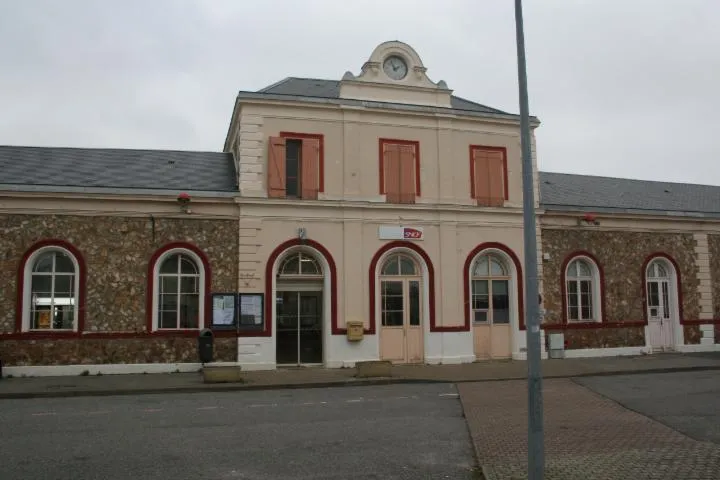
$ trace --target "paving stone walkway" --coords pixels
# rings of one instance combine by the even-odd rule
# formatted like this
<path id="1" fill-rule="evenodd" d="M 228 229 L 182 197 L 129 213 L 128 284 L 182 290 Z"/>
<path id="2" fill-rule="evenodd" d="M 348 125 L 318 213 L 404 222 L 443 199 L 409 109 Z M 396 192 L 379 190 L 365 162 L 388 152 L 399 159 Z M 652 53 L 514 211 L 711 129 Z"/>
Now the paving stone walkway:
<path id="1" fill-rule="evenodd" d="M 618 404 L 568 379 L 553 379 L 544 381 L 544 420 L 546 467 L 546 480 L 720 480 L 720 445 L 708 442 L 699 442 L 647 417 L 626 409 Z M 459 384 L 458 388 L 478 459 L 487 480 L 511 480 L 527 478 L 527 382 L 514 380 L 505 382 Z"/>

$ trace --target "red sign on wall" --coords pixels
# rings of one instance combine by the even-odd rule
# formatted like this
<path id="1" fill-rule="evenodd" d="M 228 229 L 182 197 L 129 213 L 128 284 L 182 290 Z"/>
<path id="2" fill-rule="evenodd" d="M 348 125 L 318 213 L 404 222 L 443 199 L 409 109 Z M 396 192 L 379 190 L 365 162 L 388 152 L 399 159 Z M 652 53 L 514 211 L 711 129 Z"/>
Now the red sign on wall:
<path id="1" fill-rule="evenodd" d="M 405 239 L 422 239 L 423 235 L 422 231 L 415 228 L 409 227 L 404 227 L 403 230 L 403 235 Z"/>
<path id="2" fill-rule="evenodd" d="M 389 226 L 380 226 L 378 234 L 380 240 L 424 240 L 424 232 L 422 227 Z"/>

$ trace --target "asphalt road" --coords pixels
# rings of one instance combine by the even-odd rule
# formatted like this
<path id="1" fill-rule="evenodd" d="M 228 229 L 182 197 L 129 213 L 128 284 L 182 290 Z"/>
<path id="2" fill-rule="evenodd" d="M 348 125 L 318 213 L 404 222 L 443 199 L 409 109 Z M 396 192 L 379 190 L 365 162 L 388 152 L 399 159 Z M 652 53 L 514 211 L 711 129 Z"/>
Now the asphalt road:
<path id="1" fill-rule="evenodd" d="M 604 396 L 609 398 L 630 409 L 654 419 L 694 439 L 701 441 L 709 441 L 720 445 L 720 371 L 700 371 L 696 372 L 647 374 L 600 377 L 577 378 L 576 382 L 589 388 Z"/>
<path id="2" fill-rule="evenodd" d="M 13 400 L 0 400 L 0 479 L 108 480 L 119 479 L 319 479 L 473 479 L 474 460 L 469 435 L 455 387 L 449 384 L 434 384 L 238 392 Z"/>

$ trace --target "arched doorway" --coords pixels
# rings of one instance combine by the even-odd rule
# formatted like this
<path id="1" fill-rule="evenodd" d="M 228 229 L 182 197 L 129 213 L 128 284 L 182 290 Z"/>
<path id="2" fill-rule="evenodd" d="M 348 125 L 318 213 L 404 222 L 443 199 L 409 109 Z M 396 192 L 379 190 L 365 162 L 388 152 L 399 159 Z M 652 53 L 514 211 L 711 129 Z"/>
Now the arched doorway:
<path id="1" fill-rule="evenodd" d="M 492 250 L 487 250 L 480 253 L 471 264 L 470 281 L 470 310 L 473 328 L 474 348 L 475 354 L 477 359 L 500 358 L 507 358 L 511 357 L 512 325 L 511 319 L 515 314 L 514 273 L 509 260 L 503 252 Z"/>
<path id="2" fill-rule="evenodd" d="M 389 360 L 395 363 L 418 363 L 423 361 L 424 355 L 423 298 L 422 271 L 416 260 L 406 253 L 391 253 L 384 261 L 379 272 L 380 280 L 380 359 Z"/>
<path id="3" fill-rule="evenodd" d="M 647 326 L 647 344 L 655 351 L 672 351 L 676 343 L 677 327 L 677 290 L 676 273 L 672 264 L 666 258 L 658 257 L 648 263 L 645 271 Z"/>
<path id="4" fill-rule="evenodd" d="M 276 355 L 276 364 L 280 366 L 321 365 L 324 359 L 323 344 L 323 302 L 325 273 L 317 259 L 303 250 L 293 250 L 280 260 L 278 268 L 275 289 L 276 313 L 275 317 Z"/>

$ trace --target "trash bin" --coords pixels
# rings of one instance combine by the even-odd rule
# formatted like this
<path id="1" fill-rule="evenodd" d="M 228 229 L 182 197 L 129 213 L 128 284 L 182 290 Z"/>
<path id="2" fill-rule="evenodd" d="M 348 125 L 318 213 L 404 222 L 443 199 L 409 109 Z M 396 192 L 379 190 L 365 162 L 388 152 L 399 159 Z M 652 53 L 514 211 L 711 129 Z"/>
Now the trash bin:
<path id="1" fill-rule="evenodd" d="M 198 349 L 199 359 L 201 363 L 209 363 L 213 361 L 214 353 L 214 337 L 213 332 L 209 329 L 204 329 L 200 331 L 198 339 Z"/>

